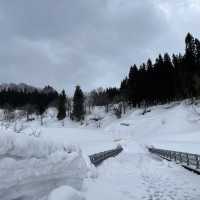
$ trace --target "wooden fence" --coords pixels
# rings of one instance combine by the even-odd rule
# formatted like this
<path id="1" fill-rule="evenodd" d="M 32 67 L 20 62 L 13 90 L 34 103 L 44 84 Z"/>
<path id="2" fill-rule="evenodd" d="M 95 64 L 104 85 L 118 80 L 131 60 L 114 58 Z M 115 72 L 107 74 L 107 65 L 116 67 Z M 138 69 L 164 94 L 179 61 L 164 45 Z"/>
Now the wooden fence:
<path id="1" fill-rule="evenodd" d="M 180 164 L 185 167 L 192 170 L 192 169 L 196 169 L 195 168 L 200 172 L 198 169 L 200 169 L 200 155 L 188 153 L 175 151 L 160 149 L 152 148 L 148 148 L 149 151 L 154 154 L 158 155 L 163 158 L 171 161 L 175 161 L 175 162 Z"/>
<path id="2" fill-rule="evenodd" d="M 113 157 L 117 155 L 124 150 L 123 149 L 120 145 L 115 149 L 114 149 L 102 152 L 95 154 L 89 156 L 91 162 L 96 166 L 97 166 L 102 163 L 102 162 L 108 158 Z"/>

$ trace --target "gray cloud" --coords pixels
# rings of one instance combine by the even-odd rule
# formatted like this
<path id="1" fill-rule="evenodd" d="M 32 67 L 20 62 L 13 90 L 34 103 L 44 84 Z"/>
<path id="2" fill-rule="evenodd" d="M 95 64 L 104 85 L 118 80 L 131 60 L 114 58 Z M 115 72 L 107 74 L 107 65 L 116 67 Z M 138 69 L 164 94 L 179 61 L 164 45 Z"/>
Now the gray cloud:
<path id="1" fill-rule="evenodd" d="M 101 86 L 118 86 L 121 80 L 128 72 L 130 65 L 135 63 L 139 64 L 150 57 L 154 59 L 158 53 L 170 52 L 178 52 L 184 50 L 184 37 L 188 31 L 192 32 L 195 36 L 200 38 L 200 28 L 198 24 L 198 20 L 200 16 L 200 3 L 196 0 L 169 0 L 165 1 L 159 0 L 129 0 L 125 1 L 119 0 L 78 0 L 74 1 L 62 0 L 57 1 L 51 0 L 24 0 L 12 1 L 0 0 L 0 23 L 1 27 L 0 36 L 0 78 L 1 82 L 25 82 L 39 86 L 50 84 L 59 89 L 65 88 L 70 93 L 76 84 L 80 84 L 86 91 Z"/>

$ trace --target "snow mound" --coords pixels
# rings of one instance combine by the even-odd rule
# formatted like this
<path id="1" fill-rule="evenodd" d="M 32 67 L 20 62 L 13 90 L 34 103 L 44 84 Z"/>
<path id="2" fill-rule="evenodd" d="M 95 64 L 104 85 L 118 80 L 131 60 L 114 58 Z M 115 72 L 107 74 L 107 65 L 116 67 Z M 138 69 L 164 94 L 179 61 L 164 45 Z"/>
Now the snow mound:
<path id="1" fill-rule="evenodd" d="M 48 200 L 59 200 L 57 199 L 62 200 L 85 200 L 85 199 L 81 194 L 81 193 L 72 188 L 68 186 L 62 186 L 58 188 L 57 188 L 50 193 Z"/>
<path id="2" fill-rule="evenodd" d="M 88 170 L 89 170 L 80 150 L 73 147 L 51 142 L 46 138 L 39 138 L 35 138 L 21 134 L 9 133 L 0 133 L 0 138 L 0 200 L 25 199 L 39 199 L 47 195 L 57 187 L 64 185 L 68 185 L 78 190 L 82 188 L 83 181 L 87 176 Z M 75 195 L 73 200 L 79 200 L 77 199 Z"/>
<path id="3" fill-rule="evenodd" d="M 54 144 L 53 142 L 47 141 L 41 138 L 36 138 L 25 135 L 12 133 L 4 132 L 0 134 L 0 157 L 11 157 L 17 159 L 38 158 L 47 158 L 47 157 L 59 152 L 60 153 L 69 153 L 77 150 L 72 146 L 66 146 L 58 144 Z"/>

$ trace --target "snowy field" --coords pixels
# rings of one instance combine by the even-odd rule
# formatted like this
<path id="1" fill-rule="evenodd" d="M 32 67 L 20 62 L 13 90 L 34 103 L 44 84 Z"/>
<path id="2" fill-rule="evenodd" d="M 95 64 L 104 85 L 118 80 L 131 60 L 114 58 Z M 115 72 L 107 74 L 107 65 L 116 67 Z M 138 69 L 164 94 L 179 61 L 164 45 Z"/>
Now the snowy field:
<path id="1" fill-rule="evenodd" d="M 0 199 L 3 200 L 71 200 L 98 200 L 102 199 L 109 200 L 113 199 L 118 200 L 127 200 L 131 199 L 146 200 L 200 200 L 200 180 L 199 176 L 187 171 L 181 167 L 163 160 L 148 153 L 145 147 L 151 145 L 160 148 L 200 154 L 200 110 L 197 106 L 188 105 L 184 102 L 180 103 L 173 103 L 169 105 L 156 106 L 149 109 L 152 111 L 142 115 L 143 110 L 139 109 L 131 110 L 119 120 L 111 113 L 105 113 L 103 108 L 95 108 L 87 118 L 83 125 L 72 122 L 67 118 L 63 125 L 55 119 L 56 114 L 54 110 L 49 109 L 44 120 L 44 126 L 41 127 L 39 118 L 31 122 L 26 122 L 23 118 L 16 123 L 10 124 L 1 123 L 0 146 Z M 124 150 L 121 154 L 114 158 L 110 158 L 97 168 L 91 165 L 87 155 L 114 148 L 119 144 L 123 145 Z M 89 119 L 93 117 L 102 117 L 101 127 L 97 129 L 97 124 Z M 21 127 L 24 129 L 19 133 L 14 133 Z M 33 132 L 38 133 L 39 137 L 35 137 Z"/>

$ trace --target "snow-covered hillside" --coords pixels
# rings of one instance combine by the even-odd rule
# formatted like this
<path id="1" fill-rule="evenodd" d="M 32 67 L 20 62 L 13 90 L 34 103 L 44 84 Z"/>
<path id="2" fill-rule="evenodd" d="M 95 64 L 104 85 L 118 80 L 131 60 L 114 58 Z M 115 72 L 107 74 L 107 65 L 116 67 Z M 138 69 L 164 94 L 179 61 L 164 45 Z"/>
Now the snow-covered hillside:
<path id="1" fill-rule="evenodd" d="M 187 152 L 200 154 L 200 150 L 199 146 L 200 142 L 200 109 L 198 105 L 188 105 L 185 101 L 180 103 L 173 103 L 169 105 L 156 106 L 150 108 L 151 112 L 149 112 L 144 115 L 140 114 L 144 111 L 142 109 L 138 109 L 133 112 L 131 112 L 126 116 L 117 122 L 112 123 L 104 129 L 112 134 L 122 138 L 127 137 L 127 140 L 131 141 L 134 140 L 141 144 L 148 145 L 153 145 L 156 147 L 167 149 Z M 121 123 L 127 123 L 131 126 L 122 126 Z"/>
<path id="2" fill-rule="evenodd" d="M 149 108 L 149 112 L 143 115 L 143 109 L 129 110 L 127 114 L 118 119 L 111 112 L 105 113 L 104 108 L 100 107 L 94 109 L 91 114 L 87 116 L 85 122 L 82 124 L 71 122 L 67 117 L 64 122 L 58 122 L 56 118 L 56 112 L 53 108 L 48 110 L 44 119 L 44 126 L 41 126 L 39 118 L 33 121 L 26 122 L 25 118 L 8 124 L 1 122 L 0 147 L 0 199 L 4 200 L 25 199 L 59 200 L 66 199 L 81 199 L 94 200 L 103 199 L 107 200 L 114 199 L 121 199 L 125 200 L 132 199 L 161 199 L 200 200 L 200 182 L 199 177 L 172 163 L 169 163 L 151 155 L 145 148 L 146 144 L 161 148 L 196 153 L 200 154 L 199 144 L 200 146 L 200 114 L 198 114 L 199 106 L 190 105 L 185 102 L 176 102 L 166 105 L 156 106 Z M 88 155 L 110 149 L 115 147 L 119 144 L 123 145 L 124 150 L 121 154 L 114 158 L 110 158 L 96 169 L 89 162 Z M 99 118 L 102 120 L 99 124 L 91 119 Z"/>

